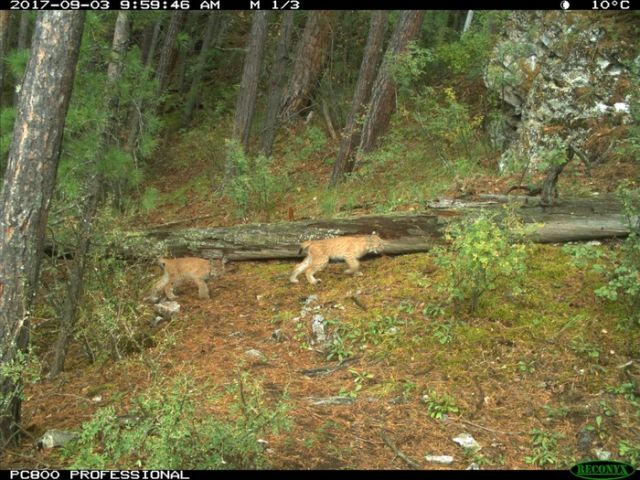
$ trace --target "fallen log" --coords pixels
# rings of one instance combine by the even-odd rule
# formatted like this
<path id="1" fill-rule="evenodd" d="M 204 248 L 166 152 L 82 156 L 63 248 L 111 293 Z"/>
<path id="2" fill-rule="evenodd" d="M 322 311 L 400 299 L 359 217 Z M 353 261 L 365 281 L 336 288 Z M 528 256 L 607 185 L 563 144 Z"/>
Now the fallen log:
<path id="1" fill-rule="evenodd" d="M 362 216 L 354 218 L 309 220 L 263 224 L 250 224 L 227 227 L 179 229 L 161 228 L 131 233 L 117 240 L 116 250 L 128 257 L 149 257 L 167 254 L 174 256 L 196 256 L 213 259 L 246 260 L 300 258 L 299 242 L 333 236 L 371 234 L 374 230 L 386 241 L 385 254 L 401 254 L 427 251 L 435 245 L 442 243 L 444 231 L 449 224 L 482 211 L 501 208 L 507 202 L 515 205 L 515 210 L 525 223 L 536 224 L 530 239 L 539 243 L 553 243 L 623 237 L 629 234 L 628 220 L 622 213 L 622 206 L 615 199 L 573 199 L 549 206 L 542 205 L 529 197 L 503 196 L 486 196 L 474 201 L 442 200 L 427 203 L 425 210 L 419 213 Z"/>

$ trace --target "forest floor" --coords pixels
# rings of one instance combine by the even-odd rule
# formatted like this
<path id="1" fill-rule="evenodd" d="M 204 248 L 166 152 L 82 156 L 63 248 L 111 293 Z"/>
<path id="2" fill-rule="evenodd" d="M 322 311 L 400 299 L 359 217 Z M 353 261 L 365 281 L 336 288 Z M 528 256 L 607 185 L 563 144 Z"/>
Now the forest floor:
<path id="1" fill-rule="evenodd" d="M 79 429 L 100 407 L 110 405 L 122 416 L 150 384 L 168 384 L 182 374 L 194 379 L 206 410 L 223 418 L 236 398 L 227 391 L 246 372 L 261 383 L 267 403 L 285 402 L 291 430 L 267 435 L 266 460 L 271 467 L 286 469 L 405 469 L 411 467 L 398 451 L 425 469 L 463 469 L 476 462 L 481 468 L 565 468 L 584 458 L 594 458 L 598 448 L 611 452 L 617 459 L 621 441 L 640 447 L 638 329 L 628 326 L 629 307 L 597 298 L 593 291 L 607 280 L 591 269 L 591 262 L 577 263 L 575 247 L 529 245 L 526 273 L 520 292 L 512 292 L 509 279 L 503 279 L 495 290 L 485 293 L 475 314 L 453 315 L 449 309 L 438 310 L 444 299 L 436 287 L 445 273 L 434 264 L 432 253 L 365 259 L 360 277 L 343 275 L 343 264 L 331 264 L 317 276 L 323 281 L 317 286 L 287 282 L 294 263 L 282 261 L 230 263 L 221 276 L 209 281 L 211 300 L 198 300 L 195 287 L 186 285 L 177 291 L 182 309 L 174 319 L 151 329 L 154 346 L 120 360 L 91 365 L 76 343 L 70 351 L 65 373 L 55 381 L 44 379 L 26 386 L 23 410 L 24 439 L 20 447 L 6 452 L 0 462 L 4 468 L 53 468 L 68 465 L 58 449 L 38 450 L 34 443 L 47 429 Z M 180 199 L 136 219 L 142 227 L 181 221 L 183 226 L 233 223 L 229 215 L 197 200 L 200 190 L 189 183 L 194 177 L 181 178 L 177 175 L 156 184 L 159 190 Z M 559 184 L 562 192 L 593 182 L 599 192 L 611 191 L 627 171 L 617 176 L 597 167 L 590 178 L 579 165 L 567 169 Z M 454 194 L 462 190 L 501 194 L 518 179 L 478 174 L 461 186 L 451 183 L 440 192 Z M 289 196 L 299 218 L 323 213 L 311 204 L 315 192 L 307 191 Z M 343 340 L 325 345 L 313 344 L 311 321 L 319 313 L 327 323 L 327 333 Z M 50 343 L 51 321 L 35 321 L 32 329 L 40 352 Z M 589 247 L 609 266 L 620 242 L 606 242 Z M 461 433 L 471 434 L 482 448 L 475 451 L 462 449 L 451 440 Z M 425 455 L 453 455 L 454 462 L 448 466 L 425 461 Z M 339 396 L 346 400 L 341 405 L 314 405 L 312 400 Z M 255 348 L 267 359 L 259 362 L 245 353 Z M 161 272 L 150 267 L 144 276 L 148 283 Z M 400 210 L 420 209 L 416 201 L 397 206 Z M 383 191 L 357 201 L 365 206 Z M 284 206 L 274 218 L 286 218 Z M 210 394 L 219 394 L 217 401 L 209 403 Z M 145 321 L 154 317 L 148 306 Z"/>

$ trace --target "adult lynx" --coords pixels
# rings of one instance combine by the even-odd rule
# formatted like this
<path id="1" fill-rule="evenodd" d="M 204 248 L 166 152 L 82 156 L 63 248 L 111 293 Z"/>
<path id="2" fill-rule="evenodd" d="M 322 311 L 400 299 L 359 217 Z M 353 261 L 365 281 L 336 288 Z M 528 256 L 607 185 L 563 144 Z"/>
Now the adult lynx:
<path id="1" fill-rule="evenodd" d="M 173 287 L 181 283 L 185 280 L 190 280 L 196 283 L 198 287 L 199 298 L 209 299 L 209 291 L 205 280 L 210 276 L 212 269 L 209 261 L 205 259 L 193 257 L 184 257 L 175 259 L 159 258 L 158 262 L 164 269 L 164 273 L 162 277 L 154 286 L 149 298 L 154 301 L 158 300 L 160 291 L 164 291 L 166 297 L 170 300 L 174 300 L 176 297 L 173 291 Z"/>
<path id="2" fill-rule="evenodd" d="M 376 233 L 364 236 L 350 236 L 338 237 L 320 240 L 314 240 L 302 242 L 300 252 L 307 251 L 307 255 L 304 261 L 296 266 L 290 277 L 291 283 L 298 283 L 297 277 L 303 271 L 309 283 L 314 284 L 320 281 L 314 277 L 314 273 L 318 272 L 326 266 L 330 259 L 346 261 L 349 268 L 344 272 L 356 275 L 359 274 L 359 263 L 358 259 L 368 253 L 379 253 L 384 248 L 384 242 Z"/>

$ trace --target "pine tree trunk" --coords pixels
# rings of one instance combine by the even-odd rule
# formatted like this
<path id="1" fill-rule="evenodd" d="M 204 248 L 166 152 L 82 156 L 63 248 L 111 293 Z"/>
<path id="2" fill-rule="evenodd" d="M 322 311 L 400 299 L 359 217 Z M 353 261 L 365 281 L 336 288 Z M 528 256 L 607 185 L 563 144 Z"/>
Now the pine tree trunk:
<path id="1" fill-rule="evenodd" d="M 262 150 L 266 156 L 271 156 L 277 124 L 279 106 L 281 101 L 289 56 L 290 43 L 294 24 L 294 11 L 288 10 L 281 14 L 282 18 L 278 33 L 278 39 L 274 54 L 273 65 L 270 76 L 269 90 L 267 103 L 265 124 L 263 132 L 262 145 Z"/>
<path id="2" fill-rule="evenodd" d="M 209 55 L 211 46 L 216 28 L 220 22 L 220 16 L 219 12 L 209 12 L 208 15 L 207 25 L 204 33 L 202 46 L 199 54 L 186 104 L 182 123 L 187 126 L 192 118 L 194 109 L 198 99 L 201 87 L 202 80 Z"/>
<path id="3" fill-rule="evenodd" d="M 78 228 L 77 241 L 66 297 L 62 307 L 61 326 L 56 343 L 54 354 L 49 376 L 54 377 L 63 371 L 66 354 L 75 324 L 78 304 L 82 296 L 83 279 L 93 230 L 93 221 L 98 207 L 102 185 L 102 178 L 98 171 L 98 166 L 108 147 L 115 123 L 115 113 L 119 99 L 117 95 L 117 83 L 123 69 L 130 29 L 130 14 L 125 11 L 120 11 L 117 17 L 113 38 L 111 60 L 108 66 L 106 89 L 107 95 L 105 108 L 109 119 L 104 125 L 100 136 L 101 140 L 88 167 L 90 171 L 85 186 L 85 199 L 84 211 Z"/>
<path id="4" fill-rule="evenodd" d="M 161 29 L 163 21 L 163 18 L 159 18 L 154 23 L 154 24 L 147 27 L 148 32 L 145 33 L 145 38 L 141 46 L 141 57 L 143 65 L 147 67 L 151 65 L 153 57 L 154 57 L 156 52 Z"/>
<path id="5" fill-rule="evenodd" d="M 474 13 L 474 10 L 468 10 L 466 16 L 464 24 L 462 31 L 462 35 L 461 36 L 465 34 L 469 29 L 471 25 Z"/>
<path id="6" fill-rule="evenodd" d="M 367 153 L 373 149 L 378 138 L 386 132 L 395 106 L 395 98 L 396 90 L 387 65 L 396 57 L 405 51 L 407 44 L 418 36 L 425 11 L 408 10 L 402 11 L 396 25 L 374 84 L 371 96 L 371 101 L 368 114 L 363 125 L 360 149 Z"/>
<path id="7" fill-rule="evenodd" d="M 4 58 L 9 49 L 9 39 L 10 11 L 6 10 L 0 10 L 0 106 L 2 103 L 3 91 L 5 87 L 5 78 L 6 76 L 5 69 L 6 71 Z"/>
<path id="8" fill-rule="evenodd" d="M 29 12 L 23 11 L 20 14 L 20 19 L 18 35 L 18 40 L 17 49 L 21 50 L 29 47 L 29 35 L 30 25 L 28 13 Z"/>
<path id="9" fill-rule="evenodd" d="M 353 164 L 351 160 L 353 146 L 357 146 L 360 141 L 360 126 L 359 121 L 364 112 L 371 93 L 371 90 L 382 55 L 384 38 L 388 14 L 388 11 L 373 11 L 371 19 L 369 32 L 351 108 L 346 125 L 342 133 L 342 138 L 338 155 L 335 162 L 330 182 L 333 187 L 342 179 L 344 174 L 352 170 Z"/>
<path id="10" fill-rule="evenodd" d="M 186 12 L 182 11 L 177 11 L 172 14 L 164 39 L 156 72 L 157 88 L 158 96 L 164 92 L 168 79 L 175 51 L 176 38 L 186 16 Z"/>
<path id="11" fill-rule="evenodd" d="M 323 10 L 310 11 L 308 19 L 301 37 L 296 48 L 294 64 L 294 70 L 284 90 L 285 94 L 282 100 L 280 109 L 282 118 L 288 119 L 298 114 L 306 108 L 317 86 L 327 54 L 331 31 L 330 24 L 332 12 Z"/>
<path id="12" fill-rule="evenodd" d="M 145 107 L 141 101 L 138 99 L 133 101 L 134 104 L 131 108 L 128 116 L 129 120 L 127 142 L 127 147 L 130 152 L 135 159 L 137 138 L 140 131 L 140 124 L 142 120 L 141 112 L 143 111 Z M 143 56 L 143 63 L 146 70 L 146 75 L 151 76 L 148 72 L 151 68 L 157 47 L 163 20 L 161 17 L 155 23 L 148 50 Z"/>
<path id="13" fill-rule="evenodd" d="M 37 17 L 30 58 L 27 66 L 19 103 L 3 186 L 0 195 L 0 279 L 0 369 L 9 369 L 18 367 L 29 343 L 29 323 L 39 275 L 41 255 L 50 200 L 55 182 L 66 115 L 70 98 L 84 22 L 84 12 L 40 11 Z M 19 429 L 22 381 L 4 373 L 0 378 L 0 450 L 16 438 Z"/>
<path id="14" fill-rule="evenodd" d="M 267 11 L 255 11 L 254 15 L 248 48 L 244 63 L 240 88 L 236 104 L 235 116 L 233 132 L 233 138 L 237 139 L 243 146 L 245 151 L 248 151 L 250 132 L 257 99 L 257 92 L 258 86 L 264 54 L 264 46 L 266 42 L 267 28 Z"/>

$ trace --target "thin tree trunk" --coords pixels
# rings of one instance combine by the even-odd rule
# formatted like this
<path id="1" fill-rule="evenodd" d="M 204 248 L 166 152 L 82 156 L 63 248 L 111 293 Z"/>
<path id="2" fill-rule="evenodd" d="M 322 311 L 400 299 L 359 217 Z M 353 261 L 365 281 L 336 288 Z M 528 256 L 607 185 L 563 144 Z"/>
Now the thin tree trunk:
<path id="1" fill-rule="evenodd" d="M 462 35 L 461 36 L 465 34 L 469 29 L 472 22 L 473 17 L 474 13 L 474 10 L 468 10 L 465 21 L 462 31 Z"/>
<path id="2" fill-rule="evenodd" d="M 188 125 L 192 118 L 194 109 L 199 97 L 202 80 L 209 55 L 209 51 L 214 37 L 214 33 L 218 24 L 220 23 L 220 14 L 217 12 L 209 12 L 206 29 L 204 34 L 202 46 L 198 58 L 186 104 L 183 119 L 183 125 Z"/>
<path id="3" fill-rule="evenodd" d="M 136 146 L 137 138 L 140 131 L 140 124 L 142 120 L 141 114 L 144 108 L 144 106 L 140 100 L 134 100 L 134 104 L 130 110 L 127 143 L 127 147 L 134 157 L 135 159 Z M 143 64 L 145 68 L 145 75 L 150 77 L 149 73 L 157 47 L 163 20 L 163 18 L 159 18 L 155 23 L 149 47 L 146 55 L 143 55 Z"/>
<path id="4" fill-rule="evenodd" d="M 243 146 L 245 151 L 248 151 L 250 131 L 257 99 L 257 92 L 258 86 L 264 54 L 264 48 L 267 32 L 267 11 L 256 11 L 254 14 L 248 49 L 245 59 L 239 93 L 237 98 L 233 133 L 233 137 L 239 141 Z"/>
<path id="5" fill-rule="evenodd" d="M 395 107 L 395 99 L 396 89 L 388 67 L 389 63 L 406 50 L 407 44 L 418 36 L 425 11 L 407 10 L 401 12 L 391 38 L 372 90 L 370 107 L 362 129 L 362 135 L 360 145 L 360 149 L 367 152 L 373 149 L 378 138 L 386 132 L 393 111 Z"/>
<path id="6" fill-rule="evenodd" d="M 30 27 L 29 16 L 29 12 L 23 10 L 20 14 L 20 19 L 18 35 L 18 40 L 17 47 L 19 50 L 24 49 L 29 47 L 29 33 Z"/>
<path id="7" fill-rule="evenodd" d="M 189 32 L 188 41 L 183 45 L 178 45 L 176 52 L 176 60 L 177 82 L 176 91 L 180 94 L 187 93 L 187 74 L 190 62 L 189 54 L 193 51 L 195 44 L 195 34 L 191 34 L 193 21 L 191 20 L 196 17 L 192 14 L 186 16 L 182 27 L 184 31 Z"/>
<path id="8" fill-rule="evenodd" d="M 283 93 L 283 88 L 289 56 L 290 43 L 294 24 L 294 11 L 288 10 L 281 14 L 282 18 L 278 33 L 278 39 L 274 54 L 273 67 L 271 71 L 268 98 L 267 103 L 265 124 L 262 141 L 262 150 L 266 156 L 271 156 L 277 125 L 279 107 Z"/>
<path id="9" fill-rule="evenodd" d="M 130 31 L 130 14 L 125 11 L 120 11 L 117 17 L 113 38 L 111 60 L 108 66 L 106 88 L 107 96 L 105 105 L 109 119 L 104 125 L 100 136 L 101 140 L 88 167 L 90 171 L 85 185 L 85 192 L 86 198 L 83 212 L 79 227 L 78 238 L 73 260 L 68 288 L 61 314 L 61 326 L 56 343 L 54 354 L 49 376 L 54 377 L 63 371 L 68 345 L 73 333 L 77 311 L 77 307 L 82 295 L 83 280 L 93 228 L 93 221 L 98 207 L 102 185 L 102 178 L 98 171 L 98 165 L 108 148 L 115 123 L 115 113 L 119 99 L 117 95 L 117 84 L 123 68 Z"/>
<path id="10" fill-rule="evenodd" d="M 55 182 L 66 115 L 72 88 L 84 22 L 84 12 L 40 11 L 37 17 L 31 52 L 24 79 L 3 186 L 0 195 L 0 320 L 0 371 L 5 372 L 20 368 L 29 342 L 29 323 L 39 276 L 41 256 L 50 200 Z M 0 375 L 0 451 L 16 438 L 19 428 L 22 384 L 21 377 L 4 373 Z"/>
<path id="11" fill-rule="evenodd" d="M 140 49 L 141 53 L 141 59 L 144 66 L 150 65 L 156 51 L 163 21 L 163 17 L 159 17 L 153 24 L 149 24 L 145 29 L 145 33 L 143 39 Z"/>
<path id="12" fill-rule="evenodd" d="M 2 105 L 2 96 L 5 85 L 5 65 L 4 56 L 8 53 L 9 47 L 10 16 L 11 11 L 5 10 L 0 10 L 0 105 Z"/>
<path id="13" fill-rule="evenodd" d="M 334 186 L 342 179 L 344 174 L 351 171 L 353 167 L 352 154 L 352 147 L 359 145 L 361 128 L 359 121 L 364 112 L 371 93 L 371 90 L 382 55 L 384 38 L 388 15 L 388 11 L 373 11 L 371 18 L 369 32 L 351 108 L 346 125 L 342 133 L 342 138 L 338 155 L 333 168 L 330 184 Z"/>
<path id="14" fill-rule="evenodd" d="M 182 11 L 177 11 L 172 14 L 165 36 L 160 54 L 160 57 L 156 71 L 157 90 L 158 96 L 164 92 L 169 76 L 169 72 L 175 52 L 175 48 L 176 38 L 186 16 L 186 12 Z"/>
<path id="15" fill-rule="evenodd" d="M 297 46 L 294 64 L 294 70 L 284 90 L 285 94 L 282 100 L 280 110 L 283 117 L 288 119 L 300 113 L 307 105 L 317 85 L 327 54 L 331 31 L 330 24 L 332 11 L 320 10 L 318 11 L 311 11 L 303 32 Z"/>

